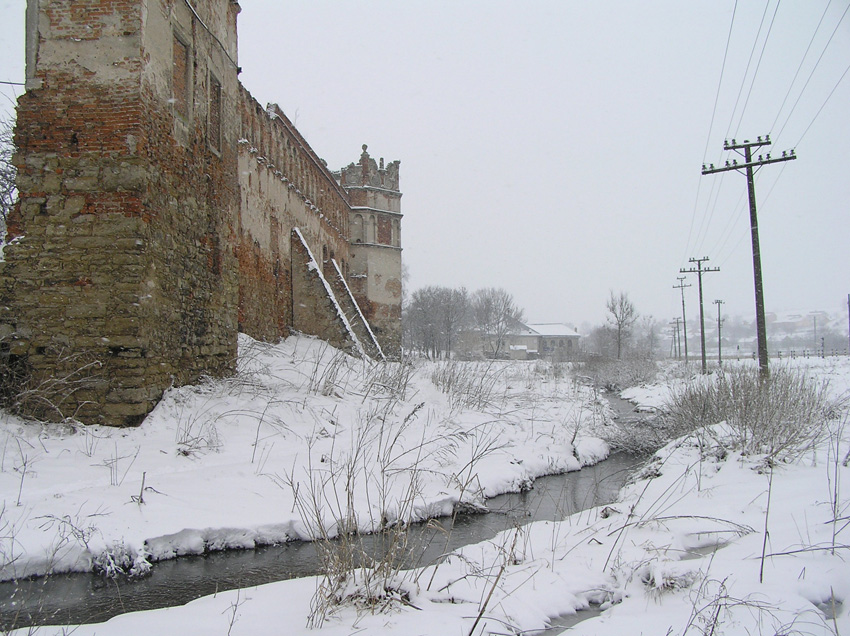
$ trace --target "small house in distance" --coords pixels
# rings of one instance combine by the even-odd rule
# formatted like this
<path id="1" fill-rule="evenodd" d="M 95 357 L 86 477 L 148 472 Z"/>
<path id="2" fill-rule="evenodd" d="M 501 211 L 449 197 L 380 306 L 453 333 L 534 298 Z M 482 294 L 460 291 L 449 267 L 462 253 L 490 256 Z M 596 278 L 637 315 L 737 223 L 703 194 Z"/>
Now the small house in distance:
<path id="1" fill-rule="evenodd" d="M 562 323 L 532 323 L 528 324 L 522 324 L 516 333 L 510 335 L 509 350 L 511 359 L 518 360 L 545 358 L 557 361 L 569 359 L 577 354 L 580 336 L 575 327 Z"/>

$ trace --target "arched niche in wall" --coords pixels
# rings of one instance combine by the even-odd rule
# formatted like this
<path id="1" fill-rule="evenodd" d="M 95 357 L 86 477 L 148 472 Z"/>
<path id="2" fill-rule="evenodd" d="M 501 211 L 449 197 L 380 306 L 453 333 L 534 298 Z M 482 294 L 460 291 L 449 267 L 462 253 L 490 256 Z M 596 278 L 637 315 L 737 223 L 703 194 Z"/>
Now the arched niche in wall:
<path id="1" fill-rule="evenodd" d="M 356 243 L 361 243 L 365 241 L 364 230 L 364 217 L 360 214 L 355 214 L 352 220 L 350 231 L 352 241 Z"/>

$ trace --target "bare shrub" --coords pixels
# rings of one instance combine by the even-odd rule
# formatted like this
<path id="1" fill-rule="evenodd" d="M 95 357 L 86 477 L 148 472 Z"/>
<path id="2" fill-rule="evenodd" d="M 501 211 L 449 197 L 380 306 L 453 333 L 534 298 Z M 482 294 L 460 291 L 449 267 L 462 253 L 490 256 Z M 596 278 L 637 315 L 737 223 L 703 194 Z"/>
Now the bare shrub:
<path id="1" fill-rule="evenodd" d="M 589 380 L 594 386 L 617 392 L 633 386 L 653 382 L 656 378 L 658 371 L 658 367 L 655 361 L 647 359 L 633 359 L 617 360 L 595 355 L 587 357 L 575 366 L 575 373 Z"/>
<path id="2" fill-rule="evenodd" d="M 416 367 L 412 359 L 407 357 L 397 361 L 388 361 L 384 360 L 367 362 L 368 368 L 365 375 L 363 401 L 371 394 L 383 394 L 392 396 L 397 400 L 403 401 L 407 399 L 408 386 Z"/>
<path id="3" fill-rule="evenodd" d="M 63 346 L 51 347 L 47 353 L 56 357 L 54 373 L 47 375 L 39 375 L 33 372 L 25 357 L 13 356 L 8 353 L 8 344 L 0 341 L 0 403 L 14 413 L 49 421 L 61 421 L 74 419 L 86 402 L 79 400 L 78 392 L 92 388 L 104 381 L 101 361 L 88 354 L 71 352 Z"/>
<path id="4" fill-rule="evenodd" d="M 623 421 L 616 420 L 597 425 L 594 429 L 594 433 L 606 441 L 612 448 L 639 456 L 651 454 L 664 446 L 670 441 L 678 436 L 675 431 L 670 429 L 662 418 L 652 418 L 650 419 L 631 419 Z"/>
<path id="5" fill-rule="evenodd" d="M 467 408 L 481 410 L 490 405 L 495 387 L 502 374 L 504 366 L 493 362 L 480 363 L 468 362 L 458 362 L 454 360 L 435 364 L 434 370 L 431 375 L 431 382 L 448 396 L 452 409 Z"/>
<path id="6" fill-rule="evenodd" d="M 661 417 L 672 432 L 684 433 L 702 426 L 725 422 L 728 428 L 728 439 L 720 440 L 727 446 L 746 454 L 764 454 L 772 458 L 785 457 L 807 451 L 827 434 L 827 423 L 837 415 L 839 405 L 829 397 L 827 381 L 819 381 L 803 372 L 782 368 L 774 369 L 768 378 L 760 377 L 757 369 L 745 367 L 732 367 L 718 372 L 713 382 L 692 382 L 674 394 Z"/>

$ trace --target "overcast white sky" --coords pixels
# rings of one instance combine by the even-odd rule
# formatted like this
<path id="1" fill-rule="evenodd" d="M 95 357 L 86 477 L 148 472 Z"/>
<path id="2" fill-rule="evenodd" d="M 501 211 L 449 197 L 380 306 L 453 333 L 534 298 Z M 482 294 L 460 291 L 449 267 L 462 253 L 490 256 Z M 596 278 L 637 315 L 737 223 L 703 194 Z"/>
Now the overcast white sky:
<path id="1" fill-rule="evenodd" d="M 239 21 L 241 80 L 261 103 L 276 101 L 332 169 L 357 160 L 364 142 L 373 156 L 401 160 L 404 259 L 409 268 L 411 289 L 430 284 L 467 287 L 502 286 L 512 293 L 532 321 L 602 322 L 608 289 L 627 291 L 641 312 L 665 320 L 681 314 L 680 293 L 672 288 L 689 257 L 706 257 L 722 271 L 705 276 L 706 303 L 723 298 L 725 313 L 747 315 L 753 312 L 752 260 L 744 175 L 700 176 L 702 162 L 721 162 L 724 137 L 751 138 L 771 132 L 774 153 L 796 147 L 799 160 L 763 167 L 756 183 L 767 310 L 845 310 L 850 286 L 850 72 L 850 0 L 739 0 L 624 0 L 477 1 L 457 0 L 243 0 Z M 23 81 L 23 0 L 0 0 L 0 80 Z M 686 295 L 690 316 L 697 312 L 696 276 Z M 10 98 L 16 90 L 4 85 L 0 92 Z"/>

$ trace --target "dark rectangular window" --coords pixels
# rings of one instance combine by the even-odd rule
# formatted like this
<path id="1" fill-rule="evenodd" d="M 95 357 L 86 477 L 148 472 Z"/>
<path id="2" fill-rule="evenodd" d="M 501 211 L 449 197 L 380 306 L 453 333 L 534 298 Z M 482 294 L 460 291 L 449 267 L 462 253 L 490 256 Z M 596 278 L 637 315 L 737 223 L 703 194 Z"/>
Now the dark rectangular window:
<path id="1" fill-rule="evenodd" d="M 173 38 L 173 72 L 172 77 L 174 108 L 176 112 L 184 118 L 188 118 L 189 113 L 190 93 L 190 48 L 175 35 Z"/>
<path id="2" fill-rule="evenodd" d="M 216 150 L 220 150 L 222 133 L 221 127 L 222 113 L 222 91 L 220 82 L 214 76 L 210 75 L 209 102 L 209 127 L 208 134 L 210 146 Z"/>

